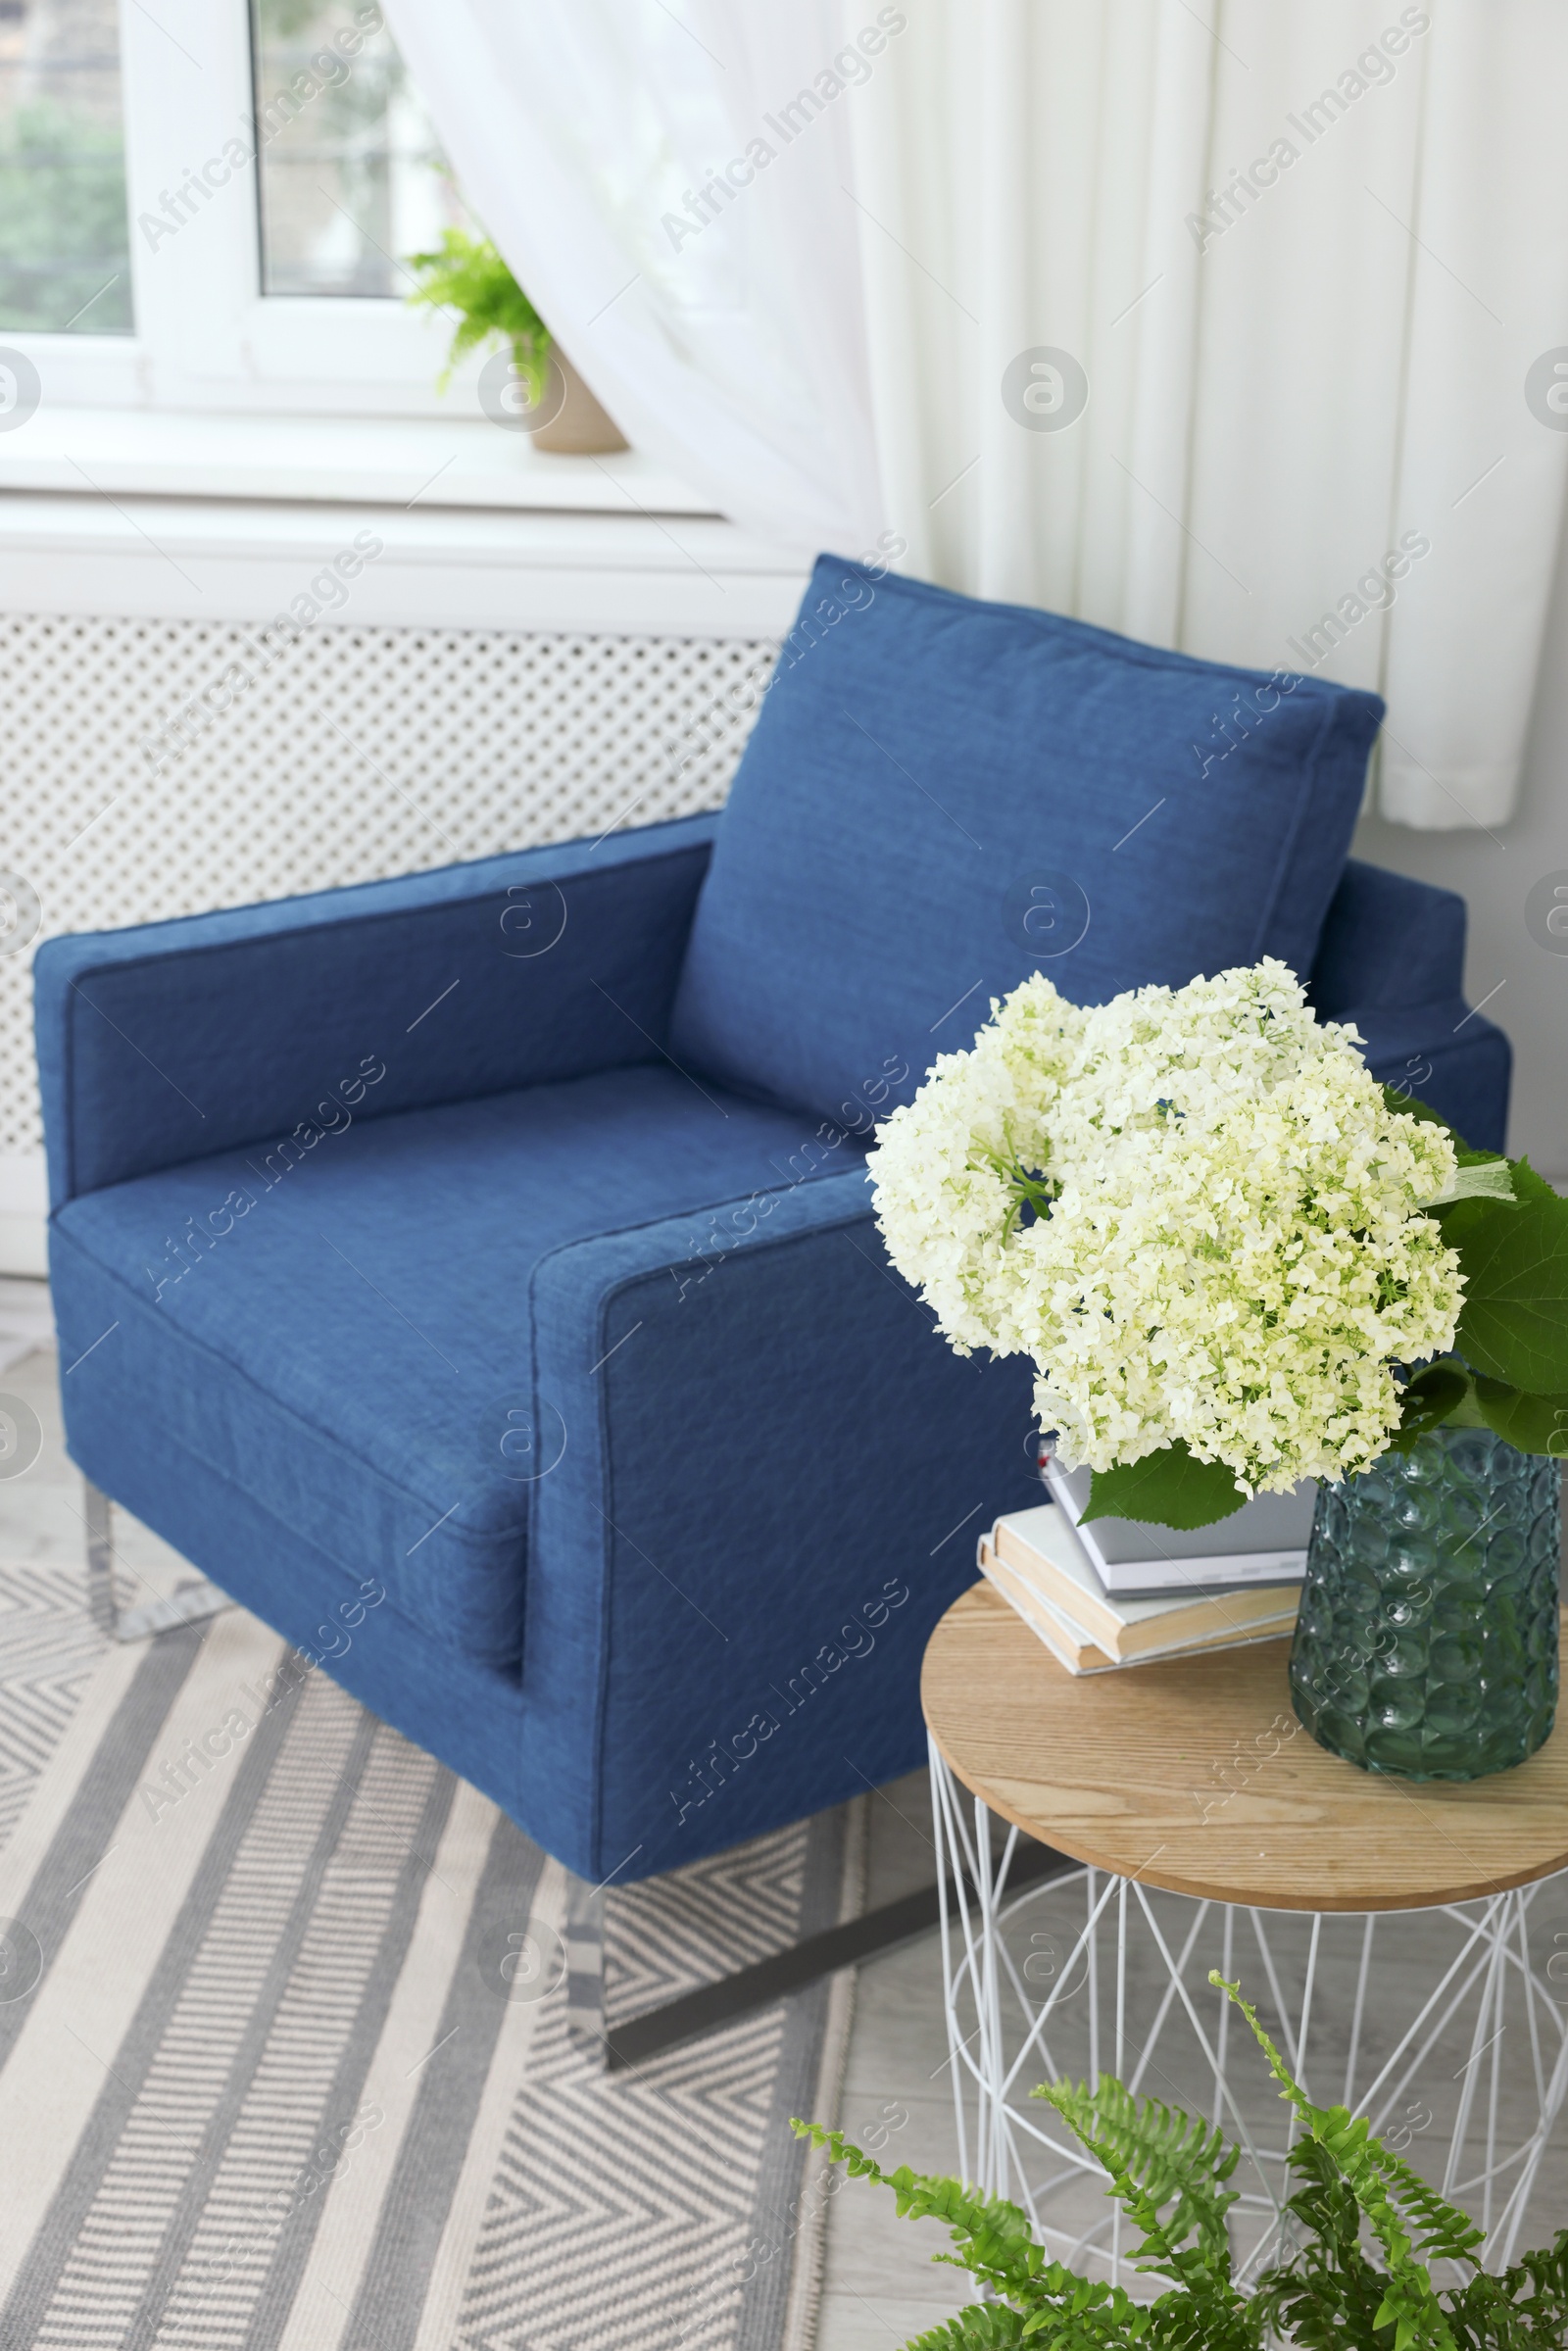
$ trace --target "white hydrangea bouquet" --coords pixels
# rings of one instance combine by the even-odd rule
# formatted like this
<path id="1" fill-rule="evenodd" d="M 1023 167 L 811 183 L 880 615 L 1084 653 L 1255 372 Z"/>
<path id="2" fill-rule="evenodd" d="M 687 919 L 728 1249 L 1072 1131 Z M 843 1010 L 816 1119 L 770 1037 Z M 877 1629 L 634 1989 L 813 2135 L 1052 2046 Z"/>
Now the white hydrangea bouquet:
<path id="1" fill-rule="evenodd" d="M 870 1159 L 877 1219 L 894 1264 L 918 1288 L 953 1347 L 1033 1357 L 1038 1414 L 1066 1466 L 1094 1470 L 1091 1510 L 1192 1528 L 1225 1516 L 1254 1493 L 1361 1473 L 1385 1451 L 1446 1420 L 1489 1426 L 1524 1450 L 1568 1452 L 1568 1205 L 1525 1163 L 1470 1151 L 1427 1106 L 1380 1086 L 1364 1065 L 1353 1026 L 1318 1020 L 1289 967 L 1268 959 L 1174 990 L 1153 985 L 1079 1008 L 1038 973 L 999 1003 L 970 1050 L 941 1056 L 914 1100 L 886 1120 Z"/>

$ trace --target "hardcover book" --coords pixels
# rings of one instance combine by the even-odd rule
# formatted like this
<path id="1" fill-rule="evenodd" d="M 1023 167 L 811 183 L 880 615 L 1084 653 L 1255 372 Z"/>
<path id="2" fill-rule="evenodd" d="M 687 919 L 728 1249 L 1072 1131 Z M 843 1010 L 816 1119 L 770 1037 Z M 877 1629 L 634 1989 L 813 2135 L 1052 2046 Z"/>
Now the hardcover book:
<path id="1" fill-rule="evenodd" d="M 1300 1592 L 1294 1584 L 1196 1595 L 1185 1592 L 1135 1600 L 1104 1593 L 1064 1513 L 1050 1504 L 1000 1518 L 980 1548 L 979 1566 L 1073 1671 L 1095 1670 L 1285 1634 L 1293 1630 Z"/>
<path id="2" fill-rule="evenodd" d="M 1086 1468 L 1067 1472 L 1049 1457 L 1042 1466 L 1049 1493 L 1069 1520 L 1106 1594 L 1122 1599 L 1178 1592 L 1200 1593 L 1250 1586 L 1273 1586 L 1302 1580 L 1316 1495 L 1316 1481 L 1304 1481 L 1288 1494 L 1260 1494 L 1224 1519 L 1189 1532 L 1111 1516 L 1082 1523 L 1081 1513 L 1088 1505 L 1092 1473 Z"/>

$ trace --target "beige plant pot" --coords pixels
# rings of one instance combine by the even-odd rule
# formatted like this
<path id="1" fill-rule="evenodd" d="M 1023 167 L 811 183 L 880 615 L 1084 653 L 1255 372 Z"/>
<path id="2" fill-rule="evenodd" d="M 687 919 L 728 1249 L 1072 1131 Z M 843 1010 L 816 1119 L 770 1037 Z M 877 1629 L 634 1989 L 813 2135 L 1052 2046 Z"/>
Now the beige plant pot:
<path id="1" fill-rule="evenodd" d="M 624 437 L 558 345 L 552 345 L 549 358 L 549 375 L 540 412 L 545 420 L 530 430 L 534 447 L 552 454 L 596 455 L 615 453 L 629 447 Z"/>

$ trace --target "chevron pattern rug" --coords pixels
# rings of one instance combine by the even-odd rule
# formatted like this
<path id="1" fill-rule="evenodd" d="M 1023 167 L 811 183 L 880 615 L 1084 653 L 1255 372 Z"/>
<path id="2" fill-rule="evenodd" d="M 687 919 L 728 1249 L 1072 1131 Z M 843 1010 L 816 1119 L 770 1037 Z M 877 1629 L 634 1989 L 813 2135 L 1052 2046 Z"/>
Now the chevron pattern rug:
<path id="1" fill-rule="evenodd" d="M 629 2074 L 607 2078 L 565 2032 L 560 1970 L 508 1956 L 560 1950 L 564 1875 L 488 1802 L 376 1720 L 242 1610 L 134 1647 L 106 1646 L 87 1621 L 80 1577 L 35 1563 L 0 1568 L 0 2346 L 16 2351 L 809 2351 L 824 2177 L 787 2131 L 790 2114 L 832 2112 L 848 2026 L 849 1978 L 818 1985 Z M 855 1805 L 610 1900 L 611 2014 L 635 2012 L 854 1912 L 864 1820 Z M 198 1770 L 192 1741 L 228 1752 Z"/>

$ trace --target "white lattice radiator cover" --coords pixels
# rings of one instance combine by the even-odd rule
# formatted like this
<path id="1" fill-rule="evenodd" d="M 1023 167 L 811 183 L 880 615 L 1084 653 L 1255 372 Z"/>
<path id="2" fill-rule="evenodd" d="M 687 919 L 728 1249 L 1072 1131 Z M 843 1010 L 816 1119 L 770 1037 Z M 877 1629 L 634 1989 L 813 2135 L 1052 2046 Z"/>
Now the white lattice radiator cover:
<path id="1" fill-rule="evenodd" d="M 288 645 L 232 624 L 0 615 L 0 746 L 6 808 L 0 866 L 24 878 L 42 906 L 40 937 L 127 924 L 366 880 L 711 808 L 722 802 L 776 649 L 770 641 L 318 626 Z M 32 1044 L 30 949 L 0 955 L 0 1157 L 34 1151 L 42 1139 Z"/>

